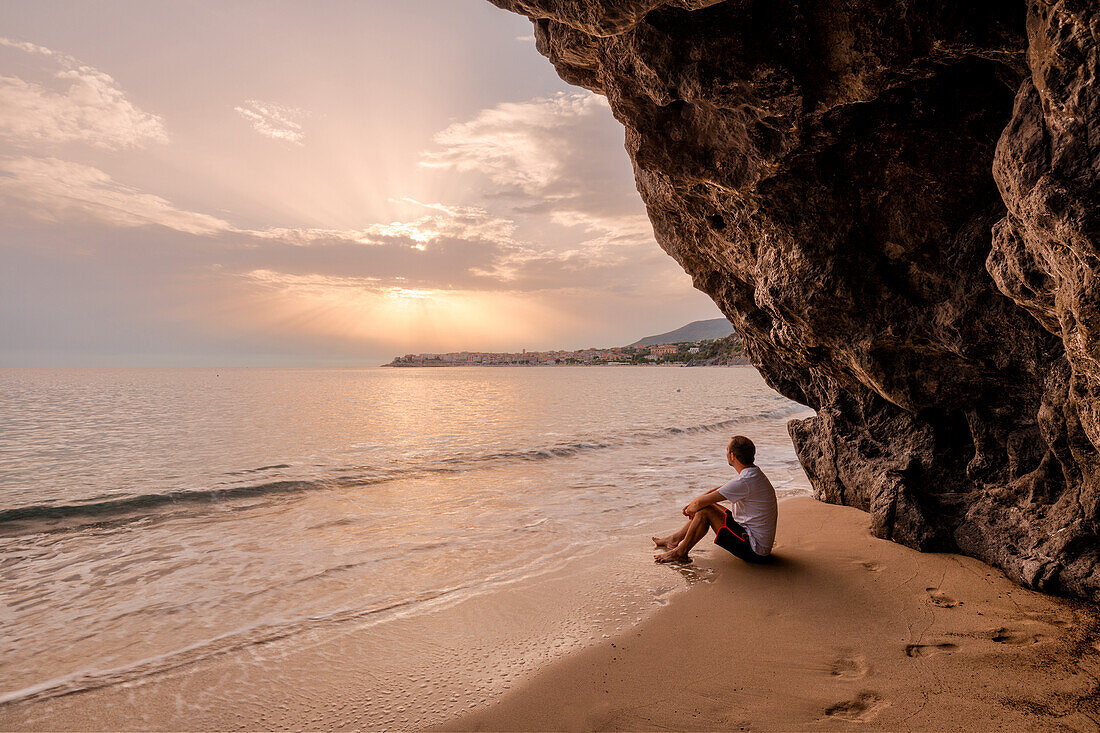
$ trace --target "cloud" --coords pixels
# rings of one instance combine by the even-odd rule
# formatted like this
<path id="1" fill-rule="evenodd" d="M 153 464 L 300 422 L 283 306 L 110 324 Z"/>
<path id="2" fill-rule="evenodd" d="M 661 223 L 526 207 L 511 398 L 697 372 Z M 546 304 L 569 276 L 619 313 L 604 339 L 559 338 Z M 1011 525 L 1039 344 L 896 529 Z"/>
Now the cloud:
<path id="1" fill-rule="evenodd" d="M 164 198 L 115 181 L 109 174 L 95 167 L 55 158 L 20 157 L 0 160 L 0 221 L 15 221 L 28 218 L 52 222 L 93 222 L 119 228 L 157 226 L 196 236 L 223 237 L 230 235 L 251 247 L 267 242 L 293 248 L 327 248 L 343 246 L 385 248 L 395 251 L 432 251 L 436 256 L 445 251 L 453 253 L 463 249 L 481 248 L 485 256 L 468 259 L 483 272 L 490 271 L 493 258 L 500 256 L 504 248 L 518 250 L 520 246 L 513 241 L 514 222 L 477 207 L 425 203 L 406 198 L 400 201 L 427 211 L 422 217 L 375 224 L 355 229 L 274 227 L 258 229 L 240 228 L 221 218 L 177 207 Z M 416 269 L 416 261 L 394 255 L 389 258 Z"/>
<path id="2" fill-rule="evenodd" d="M 51 49 L 28 42 L 16 41 L 11 39 L 0 37 L 0 46 L 11 48 L 32 54 L 47 56 L 63 56 L 52 51 Z"/>
<path id="3" fill-rule="evenodd" d="M 78 218 L 87 218 L 118 227 L 134 227 L 157 225 L 192 235 L 208 235 L 232 230 L 227 222 L 212 216 L 178 209 L 165 199 L 116 182 L 109 175 L 94 167 L 53 158 L 21 158 L 0 160 L 0 211 L 11 216 L 28 215 L 36 219 L 50 221 Z"/>
<path id="4" fill-rule="evenodd" d="M 587 246 L 592 247 L 641 245 L 648 248 L 655 245 L 652 225 L 646 213 L 629 213 L 623 214 L 594 212 L 567 208 L 549 213 L 550 220 L 556 224 L 566 227 L 577 227 L 593 235 L 583 243 Z"/>
<path id="5" fill-rule="evenodd" d="M 0 46 L 41 58 L 44 63 L 37 71 L 48 74 L 48 83 L 40 83 L 15 76 L 0 75 L 0 139 L 21 147 L 81 142 L 100 148 L 115 150 L 141 147 L 149 143 L 166 143 L 168 139 L 161 117 L 142 111 L 132 104 L 111 76 L 65 55 L 34 44 L 0 38 Z"/>
<path id="6" fill-rule="evenodd" d="M 266 269 L 257 269 L 239 274 L 240 277 L 263 285 L 308 288 L 315 289 L 319 292 L 335 289 L 370 290 L 376 290 L 381 288 L 381 279 L 374 277 L 346 277 L 312 274 L 307 275 L 289 274 Z"/>
<path id="7" fill-rule="evenodd" d="M 101 169 L 55 158 L 0 159 L 0 222 L 26 217 L 55 223 L 92 221 L 122 229 L 157 226 L 217 242 L 219 257 L 226 265 L 227 272 L 254 283 L 262 280 L 300 287 L 308 281 L 312 288 L 356 287 L 382 293 L 399 290 L 530 292 L 569 288 L 628 287 L 620 272 L 634 273 L 633 264 L 651 261 L 648 256 L 636 257 L 586 244 L 563 252 L 544 251 L 532 243 L 515 239 L 516 223 L 479 207 L 401 200 L 426 212 L 423 216 L 367 226 L 359 229 L 283 228 L 245 229 L 217 217 L 180 208 L 163 198 L 117 182 Z M 580 221 L 576 226 L 600 226 Z"/>
<path id="8" fill-rule="evenodd" d="M 438 203 L 423 203 L 410 198 L 397 200 L 432 212 L 417 218 L 372 224 L 359 229 L 295 228 L 235 229 L 236 232 L 267 240 L 276 240 L 285 244 L 302 247 L 316 247 L 350 243 L 371 246 L 397 245 L 424 252 L 434 243 L 449 240 L 506 244 L 514 244 L 512 236 L 517 226 L 512 220 L 493 215 L 481 207 L 449 206 Z"/>
<path id="9" fill-rule="evenodd" d="M 528 194 L 553 194 L 548 189 L 560 179 L 566 162 L 576 147 L 573 143 L 581 137 L 575 133 L 598 115 L 607 113 L 608 105 L 602 97 L 589 93 L 558 93 L 552 97 L 535 99 L 520 103 L 505 103 L 481 111 L 473 120 L 452 124 L 434 136 L 433 141 L 444 149 L 424 153 L 419 164 L 428 168 L 483 172 L 497 184 L 517 187 Z"/>
<path id="10" fill-rule="evenodd" d="M 377 277 L 352 277 L 316 274 L 298 275 L 263 269 L 256 269 L 237 275 L 242 279 L 264 288 L 279 290 L 295 291 L 299 294 L 306 294 L 320 298 L 340 296 L 346 293 L 363 294 L 369 293 L 410 300 L 421 300 L 430 298 L 437 294 L 433 290 L 404 287 Z"/>
<path id="11" fill-rule="evenodd" d="M 405 198 L 388 199 L 403 216 L 354 228 L 296 227 L 239 228 L 228 213 L 222 218 L 181 208 L 166 199 L 123 184 L 98 168 L 52 158 L 0 159 L 0 214 L 9 219 L 28 216 L 53 221 L 92 221 L 119 228 L 158 226 L 209 240 L 202 248 L 223 267 L 220 277 L 239 281 L 247 287 L 290 288 L 302 294 L 353 290 L 406 298 L 453 292 L 513 293 L 615 292 L 624 296 L 654 287 L 654 273 L 667 271 L 669 262 L 653 241 L 651 226 L 634 189 L 621 144 L 621 134 L 602 99 L 583 92 L 499 105 L 446 128 L 434 138 L 440 149 L 425 154 L 421 164 L 446 176 L 476 176 L 474 201 L 459 205 Z M 261 104 L 251 100 L 249 109 L 260 115 Z"/>
<path id="12" fill-rule="evenodd" d="M 267 103 L 255 100 L 247 100 L 244 105 L 235 107 L 235 111 L 250 123 L 255 131 L 266 137 L 300 146 L 303 145 L 304 139 L 303 127 L 299 121 L 306 115 L 302 110 L 271 103 Z"/>
<path id="13" fill-rule="evenodd" d="M 622 145 L 621 131 L 612 120 L 607 102 L 595 94 L 580 92 L 499 105 L 481 111 L 473 119 L 448 126 L 432 138 L 439 148 L 422 154 L 420 166 L 460 174 L 478 174 L 489 179 L 479 187 L 499 203 L 511 200 L 517 220 L 536 221 L 571 229 L 585 237 L 574 245 L 583 250 L 625 246 L 654 247 L 652 227 L 637 194 Z"/>
<path id="14" fill-rule="evenodd" d="M 424 243 L 441 238 L 463 238 L 512 244 L 516 225 L 513 220 L 491 213 L 482 207 L 468 206 L 449 206 L 437 203 L 424 203 L 407 197 L 400 200 L 434 212 L 407 222 L 395 222 L 373 225 L 366 230 L 369 235 L 380 237 L 407 236 L 418 242 Z"/>

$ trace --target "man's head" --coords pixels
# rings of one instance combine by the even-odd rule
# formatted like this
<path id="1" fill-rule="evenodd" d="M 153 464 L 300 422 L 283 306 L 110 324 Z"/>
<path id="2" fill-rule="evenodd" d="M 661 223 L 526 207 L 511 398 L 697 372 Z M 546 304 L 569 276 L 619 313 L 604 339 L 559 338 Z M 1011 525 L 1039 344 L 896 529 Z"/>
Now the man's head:
<path id="1" fill-rule="evenodd" d="M 738 435 L 733 437 L 730 441 L 727 448 L 727 458 L 730 465 L 738 469 L 754 465 L 756 447 L 753 442 L 747 437 Z"/>

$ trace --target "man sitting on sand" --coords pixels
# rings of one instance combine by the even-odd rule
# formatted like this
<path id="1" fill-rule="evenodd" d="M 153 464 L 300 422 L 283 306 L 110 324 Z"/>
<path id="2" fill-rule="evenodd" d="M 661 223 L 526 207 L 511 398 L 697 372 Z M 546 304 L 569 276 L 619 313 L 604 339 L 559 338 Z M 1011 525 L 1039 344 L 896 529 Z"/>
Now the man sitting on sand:
<path id="1" fill-rule="evenodd" d="M 690 519 L 679 531 L 665 538 L 653 537 L 654 544 L 669 550 L 654 557 L 657 562 L 690 562 L 689 551 L 713 528 L 716 534 L 714 543 L 747 562 L 761 562 L 771 551 L 776 531 L 777 515 L 777 498 L 771 483 L 755 464 L 755 445 L 748 437 L 734 435 L 727 447 L 728 463 L 736 469 L 738 476 L 725 484 L 696 498 L 681 510 Z M 732 511 L 718 505 L 724 499 L 732 502 Z"/>

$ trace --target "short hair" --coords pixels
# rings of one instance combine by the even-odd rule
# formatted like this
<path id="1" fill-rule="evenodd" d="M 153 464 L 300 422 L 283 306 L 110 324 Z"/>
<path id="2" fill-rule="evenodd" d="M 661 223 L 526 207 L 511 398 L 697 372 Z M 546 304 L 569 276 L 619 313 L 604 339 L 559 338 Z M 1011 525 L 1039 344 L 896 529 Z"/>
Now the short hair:
<path id="1" fill-rule="evenodd" d="M 748 437 L 738 435 L 731 438 L 728 445 L 727 452 L 732 454 L 742 465 L 749 466 L 754 464 L 755 455 L 756 449 L 754 444 Z"/>

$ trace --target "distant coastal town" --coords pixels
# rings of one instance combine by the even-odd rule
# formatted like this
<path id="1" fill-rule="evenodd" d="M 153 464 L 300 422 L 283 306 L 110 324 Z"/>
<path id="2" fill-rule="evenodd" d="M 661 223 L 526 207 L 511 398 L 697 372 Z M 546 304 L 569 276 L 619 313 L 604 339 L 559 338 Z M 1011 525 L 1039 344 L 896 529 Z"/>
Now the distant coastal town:
<path id="1" fill-rule="evenodd" d="M 382 366 L 409 367 L 502 366 L 507 365 L 546 366 L 578 365 L 583 366 L 646 365 L 725 366 L 751 363 L 745 356 L 741 342 L 734 333 L 726 337 L 683 342 L 603 348 L 588 348 L 579 350 L 529 351 L 523 350 L 519 353 L 495 352 L 464 352 L 408 354 L 394 358 L 392 362 Z"/>

